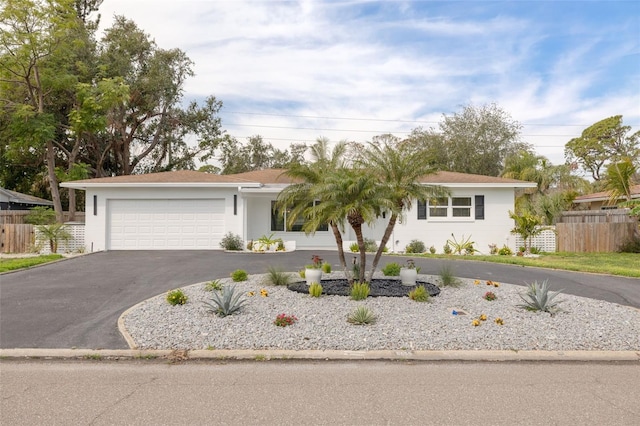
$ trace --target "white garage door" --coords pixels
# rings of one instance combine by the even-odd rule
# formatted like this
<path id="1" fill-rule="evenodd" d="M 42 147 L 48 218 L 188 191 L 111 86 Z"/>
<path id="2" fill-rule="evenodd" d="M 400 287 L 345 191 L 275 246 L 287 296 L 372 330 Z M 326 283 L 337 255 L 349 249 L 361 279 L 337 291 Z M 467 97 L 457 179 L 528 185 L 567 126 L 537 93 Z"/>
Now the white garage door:
<path id="1" fill-rule="evenodd" d="M 181 249 L 220 249 L 219 243 L 225 231 L 224 208 L 224 199 L 148 199 L 146 200 L 109 200 L 107 238 L 107 247 L 112 250 L 158 250 Z"/>

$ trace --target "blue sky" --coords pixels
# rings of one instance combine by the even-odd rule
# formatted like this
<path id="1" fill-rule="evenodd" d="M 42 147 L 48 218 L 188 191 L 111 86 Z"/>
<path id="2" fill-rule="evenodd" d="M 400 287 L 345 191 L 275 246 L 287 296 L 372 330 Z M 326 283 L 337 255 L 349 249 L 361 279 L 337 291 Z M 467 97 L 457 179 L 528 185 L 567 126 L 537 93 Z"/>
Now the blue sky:
<path id="1" fill-rule="evenodd" d="M 293 142 L 311 142 L 321 135 L 333 140 L 367 141 L 377 134 L 392 133 L 402 138 L 415 127 L 436 127 L 442 116 L 460 111 L 463 105 L 495 103 L 523 125 L 522 140 L 531 143 L 538 154 L 547 156 L 554 164 L 564 163 L 564 144 L 592 123 L 619 113 L 634 131 L 640 130 L 640 1 L 514 1 L 510 2 L 460 1 L 245 1 L 105 0 L 101 8 L 103 26 L 109 25 L 114 13 L 132 19 L 163 48 L 181 48 L 195 63 L 196 76 L 186 83 L 185 101 L 214 95 L 225 104 L 221 115 L 226 131 L 241 140 L 257 134 L 281 149 Z"/>

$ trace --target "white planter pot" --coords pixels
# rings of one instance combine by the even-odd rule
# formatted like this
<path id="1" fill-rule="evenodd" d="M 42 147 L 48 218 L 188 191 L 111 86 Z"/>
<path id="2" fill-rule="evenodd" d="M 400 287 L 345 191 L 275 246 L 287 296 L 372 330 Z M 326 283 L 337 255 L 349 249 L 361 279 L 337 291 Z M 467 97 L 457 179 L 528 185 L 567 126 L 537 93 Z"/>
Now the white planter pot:
<path id="1" fill-rule="evenodd" d="M 322 273 L 322 269 L 311 269 L 307 268 L 306 270 L 305 268 L 305 276 L 306 284 L 309 285 L 314 282 L 319 283 L 321 282 Z"/>
<path id="2" fill-rule="evenodd" d="M 402 285 L 409 286 L 414 286 L 416 285 L 417 273 L 417 269 L 403 268 L 401 268 L 400 272 L 400 276 L 402 284 Z"/>

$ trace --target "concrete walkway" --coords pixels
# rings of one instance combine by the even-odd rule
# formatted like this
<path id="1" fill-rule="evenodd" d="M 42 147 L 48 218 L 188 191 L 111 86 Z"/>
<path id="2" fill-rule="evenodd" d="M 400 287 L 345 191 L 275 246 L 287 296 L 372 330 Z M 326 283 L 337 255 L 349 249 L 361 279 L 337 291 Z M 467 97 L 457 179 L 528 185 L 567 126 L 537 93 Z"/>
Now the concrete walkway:
<path id="1" fill-rule="evenodd" d="M 279 266 L 285 270 L 294 271 L 309 263 L 312 254 L 318 254 L 337 268 L 338 260 L 336 251 L 299 251 L 283 254 L 242 254 L 217 251 L 116 251 L 96 253 L 22 271 L 0 275 L 0 348 L 59 348 L 124 349 L 129 347 L 116 328 L 117 319 L 126 309 L 146 299 L 175 288 L 226 276 L 233 270 L 240 268 L 252 273 L 264 273 L 270 265 Z M 568 293 L 640 308 L 640 279 L 588 274 L 469 261 L 418 259 L 416 263 L 422 268 L 422 273 L 437 275 L 444 264 L 449 264 L 456 276 L 524 285 L 535 280 L 549 279 L 553 289 L 562 289 Z M 398 261 L 398 257 L 386 257 L 381 262 L 381 266 L 390 261 Z"/>

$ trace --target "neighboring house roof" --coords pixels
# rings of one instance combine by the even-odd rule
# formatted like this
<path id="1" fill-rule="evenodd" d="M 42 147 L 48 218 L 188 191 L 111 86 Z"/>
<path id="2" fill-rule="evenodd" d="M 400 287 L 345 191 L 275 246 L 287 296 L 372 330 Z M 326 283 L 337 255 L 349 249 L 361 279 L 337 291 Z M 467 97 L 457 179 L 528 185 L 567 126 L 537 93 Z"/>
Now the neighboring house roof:
<path id="1" fill-rule="evenodd" d="M 588 194 L 576 197 L 573 202 L 576 203 L 586 203 L 604 201 L 609 201 L 609 191 L 603 191 L 595 193 Z M 632 199 L 640 199 L 640 185 L 635 185 L 630 188 L 631 194 Z"/>
<path id="2" fill-rule="evenodd" d="M 219 175 L 187 170 L 136 175 L 109 177 L 65 182 L 60 186 L 72 188 L 83 189 L 90 187 L 144 187 L 167 186 L 209 186 L 216 187 L 225 186 L 229 187 L 258 188 L 269 186 L 273 188 L 287 185 L 296 182 L 286 175 L 284 169 L 265 169 L 230 175 Z M 535 183 L 512 179 L 444 171 L 426 176 L 421 180 L 422 183 L 455 187 L 536 187 Z"/>
<path id="3" fill-rule="evenodd" d="M 53 202 L 51 201 L 30 195 L 6 189 L 0 187 L 0 201 L 14 203 L 19 204 L 38 205 L 49 206 L 53 206 Z"/>

